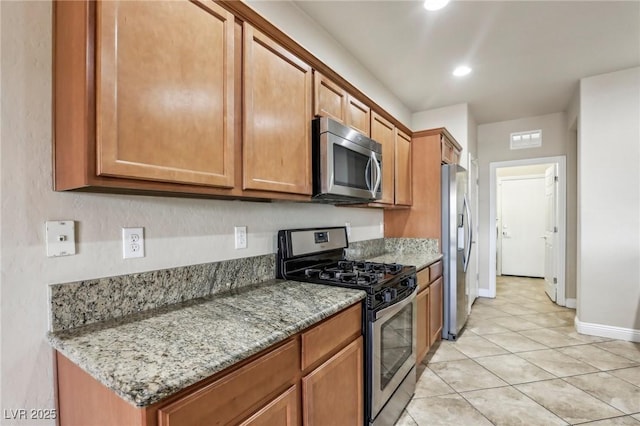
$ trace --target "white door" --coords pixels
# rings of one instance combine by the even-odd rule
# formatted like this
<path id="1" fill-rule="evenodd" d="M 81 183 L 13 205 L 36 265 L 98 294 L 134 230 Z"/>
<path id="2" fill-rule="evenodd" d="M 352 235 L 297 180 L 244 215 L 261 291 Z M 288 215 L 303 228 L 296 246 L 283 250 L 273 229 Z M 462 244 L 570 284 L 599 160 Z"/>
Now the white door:
<path id="1" fill-rule="evenodd" d="M 502 274 L 543 278 L 544 274 L 545 248 L 544 238 L 545 228 L 545 179 L 542 177 L 520 178 L 503 179 L 501 183 L 501 238 L 502 242 L 501 253 Z"/>
<path id="2" fill-rule="evenodd" d="M 467 280 L 467 287 L 469 292 L 468 299 L 468 308 L 470 313 L 471 307 L 478 296 L 478 254 L 477 250 L 478 222 L 478 161 L 470 155 L 469 170 L 469 199 L 473 230 L 472 245 L 468 268 L 466 276 Z"/>
<path id="3" fill-rule="evenodd" d="M 556 165 L 548 167 L 545 171 L 545 230 L 544 234 L 545 248 L 545 273 L 544 277 L 545 281 L 545 290 L 552 301 L 556 302 L 557 298 L 557 283 L 555 247 L 557 246 L 557 187 L 556 175 L 557 177 Z"/>

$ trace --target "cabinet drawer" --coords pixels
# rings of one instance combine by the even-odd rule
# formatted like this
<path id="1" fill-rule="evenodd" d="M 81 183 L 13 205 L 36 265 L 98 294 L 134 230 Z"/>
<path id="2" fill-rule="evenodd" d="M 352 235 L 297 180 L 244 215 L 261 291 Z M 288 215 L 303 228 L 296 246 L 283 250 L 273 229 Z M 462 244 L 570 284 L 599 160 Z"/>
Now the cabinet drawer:
<path id="1" fill-rule="evenodd" d="M 430 269 L 431 268 L 427 267 L 417 272 L 417 277 L 418 293 L 420 292 L 427 287 L 430 281 Z"/>
<path id="2" fill-rule="evenodd" d="M 291 385 L 298 371 L 300 349 L 298 339 L 291 341 L 245 366 L 214 382 L 158 410 L 158 416 L 159 426 L 220 425 L 228 424 L 240 414 L 248 414 L 248 410 L 254 410 L 279 391 Z"/>
<path id="3" fill-rule="evenodd" d="M 307 331 L 302 333 L 302 369 L 304 370 L 313 364 L 341 348 L 347 343 L 362 333 L 362 320 L 361 303 L 357 304 Z"/>
<path id="4" fill-rule="evenodd" d="M 429 268 L 430 282 L 435 280 L 441 276 L 442 276 L 442 272 L 443 264 L 441 260 L 429 266 Z"/>

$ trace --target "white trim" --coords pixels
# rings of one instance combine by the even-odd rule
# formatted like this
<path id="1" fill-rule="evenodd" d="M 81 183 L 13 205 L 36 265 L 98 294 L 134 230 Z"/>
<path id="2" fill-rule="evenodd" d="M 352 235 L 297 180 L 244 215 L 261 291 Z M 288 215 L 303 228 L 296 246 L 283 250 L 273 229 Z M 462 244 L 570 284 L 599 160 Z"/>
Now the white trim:
<path id="1" fill-rule="evenodd" d="M 493 296 L 490 295 L 490 289 L 480 288 L 478 290 L 478 296 L 480 297 L 491 298 L 495 298 L 495 295 Z"/>
<path id="2" fill-rule="evenodd" d="M 496 222 L 496 196 L 497 168 L 554 163 L 558 164 L 559 186 L 558 190 L 559 194 L 558 213 L 559 219 L 558 228 L 559 246 L 557 300 L 557 304 L 561 306 L 566 306 L 565 293 L 566 243 L 566 156 L 556 156 L 552 157 L 547 157 L 495 162 L 490 162 L 489 204 L 490 206 L 489 229 L 489 282 L 488 297 L 496 298 L 496 241 L 497 239 L 495 230 Z"/>
<path id="3" fill-rule="evenodd" d="M 615 339 L 634 342 L 640 342 L 640 330 L 627 328 L 617 327 L 607 325 L 582 322 L 578 320 L 577 315 L 574 320 L 576 329 L 579 333 L 589 335 Z"/>
<path id="4" fill-rule="evenodd" d="M 575 298 L 567 298 L 566 301 L 566 306 L 567 308 L 576 309 L 577 307 L 577 299 Z"/>

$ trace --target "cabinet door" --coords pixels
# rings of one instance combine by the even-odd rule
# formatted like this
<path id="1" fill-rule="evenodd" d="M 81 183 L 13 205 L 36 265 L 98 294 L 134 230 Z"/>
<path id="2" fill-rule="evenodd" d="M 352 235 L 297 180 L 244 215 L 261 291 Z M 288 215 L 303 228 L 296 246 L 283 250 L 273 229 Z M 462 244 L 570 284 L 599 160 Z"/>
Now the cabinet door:
<path id="1" fill-rule="evenodd" d="M 311 194 L 311 144 L 312 70 L 308 65 L 250 25 L 244 23 L 244 105 L 243 188 L 301 194 Z"/>
<path id="2" fill-rule="evenodd" d="M 248 419 L 241 423 L 240 426 L 293 426 L 299 424 L 298 413 L 298 387 L 294 385 L 276 398 Z"/>
<path id="3" fill-rule="evenodd" d="M 300 355 L 300 346 L 298 340 L 292 340 L 233 372 L 164 406 L 160 407 L 158 411 L 158 426 L 177 426 L 224 425 L 236 423 L 235 419 L 243 418 L 259 409 L 262 405 L 262 401 L 269 400 L 275 395 L 281 394 L 283 389 L 289 389 L 299 371 Z"/>
<path id="4" fill-rule="evenodd" d="M 204 1 L 198 4 L 185 1 L 165 2 L 97 1 L 96 99 L 97 173 L 101 175 L 226 187 L 234 187 L 233 113 L 234 97 L 234 16 L 211 1 Z"/>
<path id="5" fill-rule="evenodd" d="M 348 96 L 345 90 L 315 70 L 314 75 L 314 116 L 328 116 L 341 123 L 345 124 L 347 116 L 347 100 Z"/>
<path id="6" fill-rule="evenodd" d="M 417 356 L 416 360 L 416 364 L 420 364 L 428 352 L 430 346 L 429 311 L 429 289 L 427 288 L 419 293 L 416 298 L 417 311 L 416 332 L 416 352 Z"/>
<path id="7" fill-rule="evenodd" d="M 382 197 L 379 203 L 394 204 L 394 174 L 395 152 L 395 126 L 374 111 L 373 110 L 371 118 L 371 138 L 382 144 L 382 153 L 383 157 L 382 170 Z"/>
<path id="8" fill-rule="evenodd" d="M 430 335 L 429 342 L 432 344 L 440 339 L 443 323 L 443 284 L 442 277 L 440 277 L 430 285 L 429 289 L 430 293 L 429 310 L 429 323 Z"/>
<path id="9" fill-rule="evenodd" d="M 364 409 L 363 392 L 363 339 L 360 337 L 302 379 L 303 407 L 303 424 L 310 426 L 359 425 L 363 424 Z"/>
<path id="10" fill-rule="evenodd" d="M 396 137 L 395 152 L 395 204 L 408 206 L 412 204 L 412 189 L 411 182 L 412 176 L 411 161 L 411 140 L 409 136 L 397 129 Z"/>
<path id="11" fill-rule="evenodd" d="M 441 139 L 442 163 L 449 164 L 454 164 L 454 148 L 450 141 L 446 137 L 442 136 Z"/>
<path id="12" fill-rule="evenodd" d="M 348 96 L 347 115 L 346 123 L 350 127 L 370 137 L 370 115 L 371 111 L 369 107 L 352 96 Z"/>

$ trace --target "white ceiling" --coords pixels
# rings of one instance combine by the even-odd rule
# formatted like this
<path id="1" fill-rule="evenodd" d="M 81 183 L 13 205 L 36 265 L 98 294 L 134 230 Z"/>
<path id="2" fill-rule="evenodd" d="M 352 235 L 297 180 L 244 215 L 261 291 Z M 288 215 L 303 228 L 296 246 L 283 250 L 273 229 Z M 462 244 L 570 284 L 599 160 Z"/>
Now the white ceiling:
<path id="1" fill-rule="evenodd" d="M 427 12 L 419 1 L 329 1 L 308 0 L 293 2 L 328 32 L 413 112 L 467 102 L 478 124 L 546 114 L 565 110 L 581 78 L 640 65 L 640 0 L 624 1 L 452 1 L 445 9 L 435 12 Z M 451 76 L 452 68 L 464 62 L 473 68 L 472 74 L 461 79 Z"/>

